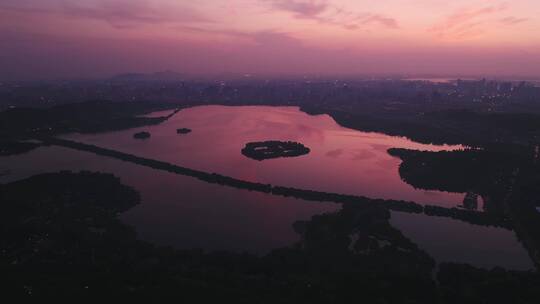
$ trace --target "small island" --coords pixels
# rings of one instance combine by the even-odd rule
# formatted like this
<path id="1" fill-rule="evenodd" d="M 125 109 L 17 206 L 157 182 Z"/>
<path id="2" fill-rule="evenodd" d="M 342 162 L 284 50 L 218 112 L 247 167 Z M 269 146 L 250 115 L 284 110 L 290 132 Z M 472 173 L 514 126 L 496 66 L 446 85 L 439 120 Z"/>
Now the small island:
<path id="1" fill-rule="evenodd" d="M 244 156 L 257 160 L 261 161 L 266 159 L 270 159 L 284 157 L 295 157 L 307 154 L 310 152 L 310 149 L 300 143 L 288 141 L 265 141 L 263 142 L 255 142 L 247 143 L 245 147 L 241 151 Z"/>
<path id="2" fill-rule="evenodd" d="M 188 128 L 181 128 L 177 129 L 177 134 L 188 134 L 188 133 L 192 132 L 192 130 Z"/>
<path id="3" fill-rule="evenodd" d="M 144 132 L 139 132 L 134 134 L 133 137 L 136 139 L 147 139 L 151 137 L 151 134 L 149 132 L 143 131 Z"/>

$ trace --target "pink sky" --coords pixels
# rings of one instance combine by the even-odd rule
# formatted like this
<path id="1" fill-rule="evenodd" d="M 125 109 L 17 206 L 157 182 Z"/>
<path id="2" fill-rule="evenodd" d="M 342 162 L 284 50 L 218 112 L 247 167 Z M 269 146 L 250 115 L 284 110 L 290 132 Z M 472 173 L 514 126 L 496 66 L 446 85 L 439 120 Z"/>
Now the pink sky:
<path id="1" fill-rule="evenodd" d="M 540 0 L 489 1 L 477 0 L 240 0 L 1 0 L 0 5 L 0 79 L 84 77 L 100 77 L 123 72 L 148 72 L 169 69 L 190 74 L 249 73 L 254 74 L 375 74 L 396 73 L 454 75 L 507 75 L 540 76 Z"/>

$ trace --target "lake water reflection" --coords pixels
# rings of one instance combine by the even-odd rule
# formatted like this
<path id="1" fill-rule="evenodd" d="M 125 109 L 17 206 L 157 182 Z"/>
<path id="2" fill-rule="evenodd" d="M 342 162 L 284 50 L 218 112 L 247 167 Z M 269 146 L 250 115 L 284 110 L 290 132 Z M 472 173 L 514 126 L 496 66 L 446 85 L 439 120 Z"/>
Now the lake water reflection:
<path id="1" fill-rule="evenodd" d="M 182 110 L 166 122 L 159 125 L 103 134 L 88 135 L 76 134 L 65 136 L 67 138 L 149 158 L 165 161 L 190 168 L 227 175 L 240 179 L 306 189 L 357 195 L 375 198 L 407 200 L 449 207 L 461 205 L 465 194 L 416 189 L 402 181 L 398 172 L 400 160 L 389 155 L 386 150 L 393 147 L 435 151 L 463 148 L 459 146 L 441 146 L 420 144 L 404 138 L 388 136 L 380 133 L 367 133 L 341 127 L 328 115 L 312 116 L 300 111 L 297 107 L 274 107 L 252 106 L 242 107 L 202 106 Z M 246 143 L 265 140 L 298 141 L 311 149 L 310 154 L 300 157 L 257 161 L 245 157 L 240 152 Z M 150 139 L 142 141 L 133 139 L 133 134 L 144 130 L 153 134 Z M 193 132 L 186 135 L 177 135 L 176 128 L 189 127 Z"/>
<path id="2" fill-rule="evenodd" d="M 400 160 L 389 156 L 386 151 L 390 146 L 426 150 L 456 149 L 461 147 L 423 145 L 404 139 L 379 134 L 359 132 L 340 127 L 329 116 L 310 116 L 292 108 L 207 106 L 183 110 L 161 125 L 118 132 L 90 135 L 71 134 L 66 136 L 72 139 L 210 172 L 216 172 L 244 179 L 302 188 L 363 195 L 378 198 L 393 198 L 449 206 L 461 204 L 464 194 L 417 190 L 401 181 L 397 172 Z M 24 154 L 0 158 L 0 184 L 47 172 L 88 170 L 116 174 L 124 184 L 134 187 L 141 195 L 142 203 L 121 215 L 123 221 L 134 228 L 142 240 L 183 249 L 196 248 L 219 250 L 245 251 L 262 254 L 276 248 L 293 245 L 299 238 L 291 226 L 297 220 L 308 220 L 314 215 L 340 210 L 340 204 L 305 201 L 225 187 L 89 153 L 51 146 L 39 148 Z M 451 219 L 393 212 L 390 223 L 438 261 L 462 262 L 485 268 L 499 266 L 511 269 L 532 269 L 532 262 L 512 231 L 471 225 Z M 245 157 L 239 152 L 246 142 L 268 139 L 299 141 L 311 148 L 311 153 L 297 158 L 268 160 L 260 162 Z M 133 133 L 148 130 L 153 135 L 150 139 L 143 141 L 133 139 Z M 176 135 L 176 128 L 188 127 L 194 131 L 186 135 Z"/>
<path id="3" fill-rule="evenodd" d="M 300 239 L 292 227 L 293 223 L 299 220 L 308 220 L 314 215 L 338 210 L 340 205 L 333 203 L 317 203 L 269 195 L 210 184 L 192 178 L 164 172 L 93 154 L 57 147 L 43 147 L 18 156 L 0 157 L 0 168 L 10 169 L 10 173 L 0 177 L 0 183 L 5 183 L 29 177 L 36 174 L 66 170 L 77 171 L 84 170 L 111 173 L 119 177 L 123 183 L 134 188 L 140 193 L 142 203 L 122 214 L 121 219 L 127 224 L 134 227 L 141 239 L 162 245 L 185 249 L 198 248 L 209 250 L 220 250 L 245 251 L 263 254 L 272 249 L 291 245 Z"/>

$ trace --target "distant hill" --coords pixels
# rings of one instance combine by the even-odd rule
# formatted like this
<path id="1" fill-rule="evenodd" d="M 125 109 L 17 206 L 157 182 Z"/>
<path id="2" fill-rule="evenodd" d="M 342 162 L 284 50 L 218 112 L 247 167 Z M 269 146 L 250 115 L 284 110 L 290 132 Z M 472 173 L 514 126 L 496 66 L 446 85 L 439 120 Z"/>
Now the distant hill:
<path id="1" fill-rule="evenodd" d="M 128 73 L 116 75 L 111 78 L 112 81 L 133 82 L 159 81 L 181 81 L 185 79 L 185 75 L 172 71 L 164 71 L 152 73 Z"/>

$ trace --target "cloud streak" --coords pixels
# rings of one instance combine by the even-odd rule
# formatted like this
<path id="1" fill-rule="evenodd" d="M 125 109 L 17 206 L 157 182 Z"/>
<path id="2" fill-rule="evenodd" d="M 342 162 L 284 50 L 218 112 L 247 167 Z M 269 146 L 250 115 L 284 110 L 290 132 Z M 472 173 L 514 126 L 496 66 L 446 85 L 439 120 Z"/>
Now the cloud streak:
<path id="1" fill-rule="evenodd" d="M 430 28 L 429 31 L 433 33 L 440 38 L 468 39 L 480 36 L 486 32 L 486 28 L 493 25 L 493 17 L 508 10 L 509 8 L 508 4 L 504 3 L 497 5 L 493 5 L 475 8 L 470 8 L 462 9 L 447 17 L 446 20 Z M 528 19 L 525 18 L 508 17 L 504 18 L 499 18 L 497 23 L 504 25 L 513 25 L 524 22 Z"/>
<path id="2" fill-rule="evenodd" d="M 441 0 L 410 0 L 373 2 L 349 0 L 108 0 L 0 0 L 0 53 L 3 60 L 0 78 L 11 79 L 30 77 L 92 76 L 129 71 L 150 71 L 172 69 L 194 73 L 208 74 L 225 72 L 303 75 L 311 73 L 326 75 L 345 73 L 492 73 L 537 74 L 540 69 L 540 41 L 535 31 L 540 25 L 536 12 L 540 9 L 539 0 L 461 0 L 441 5 Z"/>
<path id="3" fill-rule="evenodd" d="M 174 28 L 182 32 L 187 32 L 206 35 L 213 35 L 226 36 L 236 38 L 246 39 L 261 45 L 273 44 L 274 43 L 293 45 L 301 46 L 301 41 L 293 37 L 286 33 L 272 30 L 268 30 L 252 32 L 247 32 L 232 30 L 220 30 L 203 28 L 199 27 L 187 26 L 179 26 Z"/>
<path id="4" fill-rule="evenodd" d="M 99 1 L 90 5 L 78 2 L 53 1 L 46 6 L 40 5 L 38 1 L 34 6 L 33 1 L 27 2 L 17 2 L 9 1 L 0 5 L 0 10 L 24 13 L 51 14 L 62 15 L 71 18 L 101 20 L 116 28 L 129 28 L 147 24 L 177 23 L 196 22 L 211 22 L 199 13 L 190 9 L 183 7 L 169 7 L 165 5 L 151 5 L 149 1 L 139 0 Z"/>
<path id="5" fill-rule="evenodd" d="M 504 25 L 514 25 L 522 23 L 528 21 L 528 19 L 526 18 L 518 18 L 514 17 L 510 16 L 512 17 L 506 17 L 499 20 L 499 22 L 503 24 Z"/>
<path id="6" fill-rule="evenodd" d="M 269 0 L 276 9 L 287 11 L 294 13 L 297 18 L 306 18 L 310 19 L 313 18 L 317 18 L 320 14 L 329 9 L 330 6 L 327 1 L 307 0 Z"/>
<path id="7" fill-rule="evenodd" d="M 369 15 L 364 18 L 360 21 L 364 23 L 364 24 L 377 23 L 387 28 L 394 29 L 398 29 L 399 27 L 398 23 L 397 23 L 396 19 L 374 14 L 376 15 Z"/>
<path id="8" fill-rule="evenodd" d="M 270 3 L 273 8 L 277 10 L 292 13 L 295 18 L 302 19 L 312 20 L 322 24 L 327 24 L 342 27 L 349 30 L 354 30 L 371 25 L 377 25 L 387 29 L 398 29 L 399 25 L 396 19 L 379 14 L 371 13 L 356 13 L 348 11 L 330 4 L 329 0 L 261 0 Z"/>
<path id="9" fill-rule="evenodd" d="M 500 4 L 502 5 L 484 7 L 476 9 L 464 9 L 457 12 L 448 17 L 446 21 L 440 26 L 437 28 L 444 29 L 452 29 L 477 18 L 488 15 L 492 15 L 505 10 L 509 7 L 505 4 Z"/>

